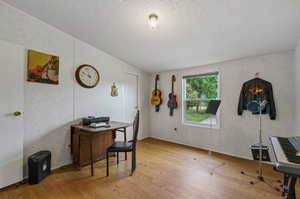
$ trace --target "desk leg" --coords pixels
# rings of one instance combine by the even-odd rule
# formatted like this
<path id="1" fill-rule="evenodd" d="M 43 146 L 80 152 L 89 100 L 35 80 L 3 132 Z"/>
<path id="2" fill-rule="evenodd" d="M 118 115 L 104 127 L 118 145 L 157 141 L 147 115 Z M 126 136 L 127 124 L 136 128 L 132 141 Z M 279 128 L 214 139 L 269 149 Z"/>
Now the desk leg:
<path id="1" fill-rule="evenodd" d="M 93 162 L 94 164 L 93 153 L 93 136 L 90 136 L 90 158 L 91 162 L 90 160 L 91 168 L 91 176 L 94 176 L 94 167 Z"/>
<path id="2" fill-rule="evenodd" d="M 127 137 L 126 128 L 124 128 L 124 141 L 127 142 Z M 125 160 L 127 160 L 127 152 L 125 152 Z"/>
<path id="3" fill-rule="evenodd" d="M 289 186 L 288 195 L 287 194 L 287 199 L 296 199 L 295 187 L 297 179 L 297 177 L 292 176 L 291 179 Z"/>

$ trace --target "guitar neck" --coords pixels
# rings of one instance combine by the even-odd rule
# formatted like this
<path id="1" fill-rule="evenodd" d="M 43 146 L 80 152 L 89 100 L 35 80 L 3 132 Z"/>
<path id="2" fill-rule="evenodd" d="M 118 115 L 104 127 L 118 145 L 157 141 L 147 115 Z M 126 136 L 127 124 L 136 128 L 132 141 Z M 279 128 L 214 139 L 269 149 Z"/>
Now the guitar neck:
<path id="1" fill-rule="evenodd" d="M 155 90 L 157 90 L 157 83 L 159 79 L 159 75 L 157 74 L 155 78 Z"/>
<path id="2" fill-rule="evenodd" d="M 173 78 L 172 83 L 172 94 L 174 94 L 174 82 L 175 82 Z"/>

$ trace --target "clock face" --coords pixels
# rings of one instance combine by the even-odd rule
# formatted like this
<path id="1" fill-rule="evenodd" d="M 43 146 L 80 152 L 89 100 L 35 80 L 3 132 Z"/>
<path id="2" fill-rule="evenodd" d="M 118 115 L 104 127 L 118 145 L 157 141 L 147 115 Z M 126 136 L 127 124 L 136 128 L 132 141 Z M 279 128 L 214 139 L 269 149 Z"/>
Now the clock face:
<path id="1" fill-rule="evenodd" d="M 76 71 L 76 79 L 80 85 L 86 88 L 94 88 L 98 84 L 100 80 L 100 76 L 97 70 L 97 69 L 92 66 L 88 65 L 81 65 Z"/>

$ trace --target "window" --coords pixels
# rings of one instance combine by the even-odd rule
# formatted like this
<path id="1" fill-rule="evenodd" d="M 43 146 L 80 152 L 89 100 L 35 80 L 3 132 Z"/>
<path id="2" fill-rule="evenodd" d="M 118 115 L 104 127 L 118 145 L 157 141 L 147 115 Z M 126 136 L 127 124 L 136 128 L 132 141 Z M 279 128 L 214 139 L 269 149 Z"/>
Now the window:
<path id="1" fill-rule="evenodd" d="M 218 120 L 219 122 L 218 116 L 207 114 L 205 113 L 208 105 L 209 100 L 215 99 L 219 99 L 219 75 L 218 71 L 213 73 L 199 75 L 187 76 L 183 77 L 183 123 L 188 124 L 197 125 L 205 127 L 218 127 Z"/>

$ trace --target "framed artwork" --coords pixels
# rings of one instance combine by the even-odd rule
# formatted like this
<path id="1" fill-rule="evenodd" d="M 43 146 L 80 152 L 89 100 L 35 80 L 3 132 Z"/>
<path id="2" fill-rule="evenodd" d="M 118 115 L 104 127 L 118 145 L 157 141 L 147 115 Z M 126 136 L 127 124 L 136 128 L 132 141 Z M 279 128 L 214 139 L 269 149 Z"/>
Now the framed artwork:
<path id="1" fill-rule="evenodd" d="M 27 80 L 30 82 L 34 82 L 52 84 L 59 84 L 59 57 L 57 56 L 47 54 L 39 52 L 32 50 L 28 50 L 28 61 Z"/>

